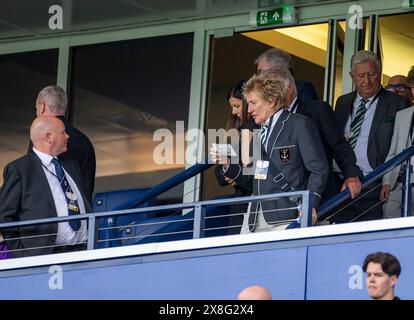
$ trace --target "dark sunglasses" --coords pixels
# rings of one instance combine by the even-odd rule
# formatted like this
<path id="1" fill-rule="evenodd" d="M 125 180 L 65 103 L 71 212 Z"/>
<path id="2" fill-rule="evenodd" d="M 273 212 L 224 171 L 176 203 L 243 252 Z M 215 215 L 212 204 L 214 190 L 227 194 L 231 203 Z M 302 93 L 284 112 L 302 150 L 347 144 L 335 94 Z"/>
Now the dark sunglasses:
<path id="1" fill-rule="evenodd" d="M 412 89 L 404 84 L 397 84 L 395 85 L 387 85 L 385 88 L 386 90 L 394 92 L 402 92 Z"/>

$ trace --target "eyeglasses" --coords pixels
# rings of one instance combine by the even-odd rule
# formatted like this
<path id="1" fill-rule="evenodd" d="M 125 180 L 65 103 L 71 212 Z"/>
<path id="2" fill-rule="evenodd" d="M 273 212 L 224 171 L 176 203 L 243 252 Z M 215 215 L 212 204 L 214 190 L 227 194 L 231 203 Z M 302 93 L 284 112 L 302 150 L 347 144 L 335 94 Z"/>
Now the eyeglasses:
<path id="1" fill-rule="evenodd" d="M 388 85 L 384 88 L 387 90 L 393 92 L 403 92 L 412 89 L 404 84 L 397 84 L 395 85 Z"/>

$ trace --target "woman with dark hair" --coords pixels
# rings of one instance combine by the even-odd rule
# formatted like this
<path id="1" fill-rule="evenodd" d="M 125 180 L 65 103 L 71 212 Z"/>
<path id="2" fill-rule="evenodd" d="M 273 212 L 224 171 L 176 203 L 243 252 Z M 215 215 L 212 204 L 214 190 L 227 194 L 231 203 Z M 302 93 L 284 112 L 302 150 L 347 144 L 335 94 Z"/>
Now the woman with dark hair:
<path id="1" fill-rule="evenodd" d="M 247 103 L 243 95 L 243 86 L 245 82 L 244 80 L 240 80 L 234 87 L 230 89 L 227 95 L 227 99 L 231 108 L 228 117 L 226 128 L 228 133 L 231 129 L 236 129 L 239 135 L 238 140 L 241 143 L 239 149 L 241 157 L 240 157 L 243 167 L 247 167 L 249 163 L 249 147 L 253 134 L 253 129 L 258 129 L 261 127 L 255 124 L 254 120 L 250 116 L 247 110 L 248 108 Z M 243 214 L 247 209 L 247 203 L 238 204 L 232 205 L 229 210 L 231 214 L 241 214 L 239 215 L 231 216 L 229 223 L 231 227 L 228 231 L 228 234 L 239 234 L 243 219 Z M 224 170 L 222 166 L 218 165 L 215 170 L 216 177 L 219 185 L 224 186 L 231 185 L 234 187 L 235 191 L 232 197 L 248 196 L 252 192 L 240 186 L 239 186 L 232 180 L 224 176 Z"/>

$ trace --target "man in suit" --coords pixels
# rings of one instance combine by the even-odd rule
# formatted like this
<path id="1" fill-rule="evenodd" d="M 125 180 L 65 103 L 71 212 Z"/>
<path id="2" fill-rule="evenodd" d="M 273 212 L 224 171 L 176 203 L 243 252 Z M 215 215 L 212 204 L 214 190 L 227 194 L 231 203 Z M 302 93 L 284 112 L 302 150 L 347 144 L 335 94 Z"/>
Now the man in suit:
<path id="1" fill-rule="evenodd" d="M 402 166 L 398 166 L 391 171 L 384 175 L 380 195 L 380 200 L 385 202 L 383 206 L 383 212 L 384 218 L 394 218 L 401 217 L 402 184 L 402 176 L 399 174 Z M 399 111 L 396 116 L 390 149 L 386 159 L 387 161 L 413 145 L 414 105 L 412 107 Z"/>
<path id="2" fill-rule="evenodd" d="M 24 156 L 10 163 L 5 167 L 3 172 L 4 182 L 0 192 L 0 223 L 31 220 L 91 212 L 90 204 L 85 192 L 81 174 L 77 163 L 69 159 L 58 161 L 57 156 L 66 151 L 68 138 L 62 121 L 55 117 L 43 116 L 35 119 L 30 129 L 30 137 L 33 144 L 32 151 Z M 2 234 L 13 257 L 20 257 L 69 251 L 82 249 L 87 238 L 85 221 L 75 223 L 64 222 L 57 224 L 47 224 L 16 228 L 3 229 Z"/>
<path id="3" fill-rule="evenodd" d="M 255 130 L 251 146 L 253 150 L 252 154 L 259 156 L 251 162 L 255 172 L 254 176 L 245 174 L 242 167 L 238 164 L 227 164 L 227 158 L 221 156 L 211 148 L 211 156 L 213 161 L 218 161 L 224 165 L 226 171 L 224 175 L 234 181 L 239 185 L 252 190 L 254 195 L 287 192 L 297 190 L 311 190 L 312 218 L 313 222 L 317 220 L 316 208 L 317 210 L 328 175 L 328 168 L 320 139 L 315 126 L 309 118 L 303 115 L 290 113 L 287 108 L 284 84 L 279 80 L 275 78 L 273 72 L 265 71 L 257 75 L 252 76 L 244 86 L 244 94 L 248 102 L 248 110 L 255 122 L 262 126 L 261 130 Z M 298 216 L 297 208 L 298 203 L 295 199 L 282 198 L 272 201 L 253 201 L 244 217 L 241 233 L 258 232 L 286 229 Z"/>
<path id="4" fill-rule="evenodd" d="M 369 51 L 362 50 L 355 53 L 351 59 L 351 68 L 350 75 L 355 86 L 355 91 L 339 97 L 336 104 L 335 111 L 340 128 L 356 154 L 357 164 L 366 175 L 379 166 L 384 163 L 389 151 L 396 113 L 403 108 L 409 106 L 409 102 L 403 98 L 382 88 L 381 83 L 381 77 L 382 67 L 381 62 L 377 55 Z M 356 202 L 332 217 L 329 221 L 338 223 L 342 222 L 374 220 L 382 218 L 382 210 L 379 202 L 380 186 L 382 182 L 378 181 L 370 186 L 370 192 Z"/>
<path id="5" fill-rule="evenodd" d="M 286 52 L 282 50 L 275 48 L 270 48 L 259 56 L 255 61 L 255 65 L 257 66 L 257 73 L 267 70 L 271 68 L 286 69 L 290 71 L 293 76 L 293 71 L 292 60 L 291 56 Z M 300 100 L 305 101 L 319 100 L 316 91 L 313 86 L 310 82 L 306 81 L 295 80 L 295 84 L 297 91 L 297 95 Z"/>
<path id="6" fill-rule="evenodd" d="M 289 70 L 273 68 L 269 71 L 274 72 L 274 76 L 285 84 L 285 89 L 287 100 L 288 110 L 293 113 L 298 113 L 309 117 L 315 125 L 318 131 L 325 153 L 329 170 L 328 180 L 323 194 L 321 202 L 325 201 L 339 192 L 335 179 L 333 168 L 333 158 L 344 173 L 345 180 L 342 186 L 342 190 L 346 188 L 350 191 L 351 197 L 354 198 L 358 195 L 361 189 L 360 178 L 363 177 L 362 172 L 356 164 L 356 158 L 354 153 L 348 142 L 345 139 L 339 128 L 334 111 L 328 103 L 319 101 L 303 101 L 297 97 L 294 79 Z"/>
<path id="7" fill-rule="evenodd" d="M 87 136 L 79 130 L 71 125 L 69 121 L 65 117 L 67 105 L 67 97 L 65 91 L 58 86 L 47 86 L 39 92 L 36 102 L 36 106 L 37 116 L 57 116 L 64 124 L 66 133 L 70 136 L 66 152 L 59 157 L 64 158 L 74 159 L 78 164 L 81 170 L 82 175 L 84 179 L 86 193 L 90 202 L 92 202 L 95 178 L 96 166 L 96 160 L 94 148 L 91 142 Z"/>

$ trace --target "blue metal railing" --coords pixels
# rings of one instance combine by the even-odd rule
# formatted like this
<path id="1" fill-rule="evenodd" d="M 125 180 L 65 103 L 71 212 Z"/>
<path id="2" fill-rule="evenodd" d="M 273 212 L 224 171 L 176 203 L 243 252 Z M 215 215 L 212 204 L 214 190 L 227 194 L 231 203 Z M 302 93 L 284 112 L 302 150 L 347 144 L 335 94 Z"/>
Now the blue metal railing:
<path id="1" fill-rule="evenodd" d="M 178 204 L 131 209 L 106 212 L 93 213 L 63 217 L 58 217 L 16 222 L 0 223 L 0 230 L 8 228 L 22 227 L 32 225 L 37 225 L 64 222 L 76 219 L 84 220 L 88 220 L 88 231 L 87 250 L 94 249 L 97 236 L 97 219 L 101 218 L 118 216 L 141 213 L 154 212 L 159 212 L 171 210 L 177 210 L 194 209 L 195 211 L 193 222 L 193 238 L 203 238 L 205 211 L 208 206 L 225 205 L 230 205 L 253 201 L 269 201 L 281 198 L 298 197 L 302 200 L 297 208 L 303 213 L 300 219 L 300 227 L 306 227 L 311 226 L 312 222 L 311 215 L 312 215 L 310 203 L 311 199 L 309 191 L 296 191 L 294 192 L 271 194 L 256 196 L 241 197 L 229 199 L 212 200 Z M 24 250 L 30 250 L 29 247 Z"/>
<path id="2" fill-rule="evenodd" d="M 198 163 L 184 170 L 170 178 L 162 182 L 148 190 L 139 195 L 136 199 L 129 201 L 115 208 L 115 210 L 120 210 L 133 208 L 137 208 L 142 205 L 148 201 L 153 199 L 163 193 L 167 191 L 200 173 L 212 166 L 216 164 L 212 163 L 209 163 L 207 158 L 203 163 Z"/>
<path id="3" fill-rule="evenodd" d="M 411 186 L 410 179 L 412 170 L 412 166 L 410 164 L 410 159 L 414 154 L 414 146 L 408 148 L 380 166 L 364 177 L 362 181 L 362 189 L 367 187 L 390 171 L 404 162 L 406 162 L 406 168 L 404 178 L 404 189 L 403 198 L 404 206 L 402 209 L 402 216 L 407 216 L 411 215 Z M 332 197 L 322 204 L 319 208 L 318 216 L 322 216 L 337 206 L 350 198 L 349 190 L 346 189 Z"/>

